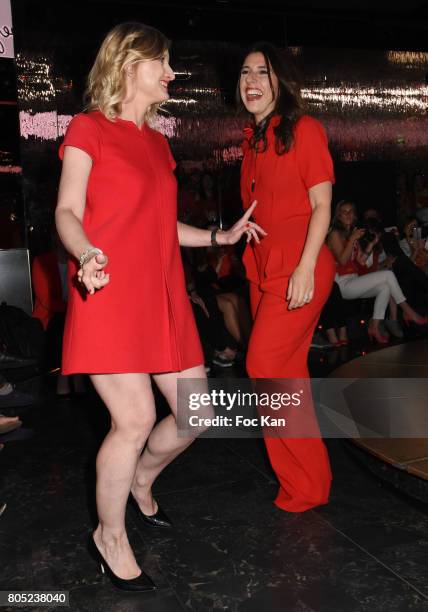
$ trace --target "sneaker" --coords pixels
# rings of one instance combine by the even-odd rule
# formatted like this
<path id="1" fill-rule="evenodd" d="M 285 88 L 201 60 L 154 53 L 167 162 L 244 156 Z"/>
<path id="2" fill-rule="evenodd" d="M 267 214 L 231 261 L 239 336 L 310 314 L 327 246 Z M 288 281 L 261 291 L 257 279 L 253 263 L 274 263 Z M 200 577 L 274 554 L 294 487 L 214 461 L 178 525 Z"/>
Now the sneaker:
<path id="1" fill-rule="evenodd" d="M 220 367 L 226 368 L 229 367 L 233 366 L 234 362 L 233 360 L 227 359 L 221 356 L 221 355 L 217 355 L 213 357 L 212 362 L 214 364 Z"/>
<path id="2" fill-rule="evenodd" d="M 312 339 L 310 347 L 313 348 L 324 349 L 328 349 L 333 347 L 333 346 L 329 341 L 325 339 L 321 333 L 317 332 L 315 332 Z"/>

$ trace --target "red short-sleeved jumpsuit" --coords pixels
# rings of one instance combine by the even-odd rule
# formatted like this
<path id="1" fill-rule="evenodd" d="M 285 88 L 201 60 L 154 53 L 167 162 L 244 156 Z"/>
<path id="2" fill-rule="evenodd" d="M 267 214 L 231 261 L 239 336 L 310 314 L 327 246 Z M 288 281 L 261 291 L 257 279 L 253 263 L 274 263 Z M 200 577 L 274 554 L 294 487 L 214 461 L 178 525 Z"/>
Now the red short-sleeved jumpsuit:
<path id="1" fill-rule="evenodd" d="M 308 116 L 302 116 L 296 124 L 293 144 L 289 152 L 279 156 L 275 151 L 274 128 L 280 120 L 274 116 L 267 129 L 267 148 L 265 152 L 257 151 L 249 146 L 250 129 L 243 144 L 244 154 L 241 173 L 241 193 L 245 209 L 255 200 L 258 201 L 253 217 L 269 234 L 259 244 L 249 243 L 244 254 L 244 260 L 250 285 L 251 304 L 254 322 L 247 358 L 247 370 L 251 378 L 308 378 L 307 357 L 312 336 L 323 306 L 331 291 L 335 270 L 333 257 L 325 244 L 321 249 L 315 269 L 315 288 L 313 300 L 303 307 L 289 311 L 285 299 L 289 278 L 299 262 L 304 246 L 312 211 L 308 191 L 311 187 L 326 181 L 334 182 L 333 166 L 324 129 L 319 122 Z M 269 458 L 279 480 L 280 488 L 275 502 L 280 508 L 294 512 L 300 512 L 327 502 L 332 478 L 327 451 L 321 438 L 265 438 Z"/>
<path id="2" fill-rule="evenodd" d="M 204 363 L 200 342 L 186 290 L 177 233 L 176 181 L 172 170 L 175 165 L 167 141 L 162 135 L 145 124 L 139 129 L 133 122 L 120 119 L 109 120 L 101 113 L 97 111 L 73 117 L 60 150 L 61 159 L 66 145 L 82 149 L 91 157 L 93 163 L 88 182 L 83 227 L 91 243 L 104 251 L 110 259 L 105 270 L 110 273 L 110 283 L 92 296 L 82 293 L 75 276 L 77 269 L 75 260 L 69 263 L 69 298 L 63 344 L 63 373 L 125 373 L 138 372 L 155 373 L 180 371 Z"/>

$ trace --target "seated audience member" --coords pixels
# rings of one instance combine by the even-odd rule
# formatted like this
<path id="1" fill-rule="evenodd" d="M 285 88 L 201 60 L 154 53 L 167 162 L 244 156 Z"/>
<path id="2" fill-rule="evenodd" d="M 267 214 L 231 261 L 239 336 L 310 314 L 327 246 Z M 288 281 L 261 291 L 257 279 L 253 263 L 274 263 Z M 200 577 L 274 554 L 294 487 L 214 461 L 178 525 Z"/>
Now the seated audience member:
<path id="1" fill-rule="evenodd" d="M 390 233 L 385 233 L 382 238 L 382 243 L 387 257 L 384 264 L 386 268 L 392 269 L 403 291 L 407 297 L 409 304 L 418 312 L 424 315 L 428 315 L 428 276 L 419 268 L 414 263 L 403 251 L 396 236 Z"/>
<path id="2" fill-rule="evenodd" d="M 357 214 L 355 205 L 349 201 L 343 200 L 336 207 L 331 230 L 328 236 L 328 244 L 337 262 L 336 282 L 338 283 L 343 299 L 350 299 L 375 297 L 373 315 L 369 322 L 368 333 L 370 338 L 382 344 L 386 344 L 390 337 L 380 329 L 380 324 L 385 318 L 385 313 L 391 296 L 403 311 L 405 321 L 423 325 L 426 321 L 408 304 L 395 276 L 391 270 L 381 270 L 363 275 L 359 274 L 359 265 L 366 265 L 369 257 L 373 256 L 373 250 L 379 239 L 376 235 L 368 244 L 363 252 L 358 242 L 368 230 L 357 226 Z"/>
<path id="3" fill-rule="evenodd" d="M 427 242 L 425 238 L 422 238 L 422 232 L 417 220 L 414 216 L 407 216 L 402 225 L 402 237 L 399 244 L 404 254 L 410 258 L 416 266 L 423 270 L 426 273 L 428 273 L 428 257 Z"/>
<path id="4" fill-rule="evenodd" d="M 224 283 L 224 277 L 219 279 L 215 268 L 210 263 L 207 249 L 199 249 L 192 252 L 194 264 L 192 270 L 196 286 L 198 293 L 203 296 L 203 292 L 209 287 L 215 293 L 219 309 L 223 314 L 225 325 L 227 329 L 241 350 L 245 350 L 250 336 L 252 323 L 249 309 L 245 300 L 242 296 L 235 291 L 230 291 L 230 277 L 229 284 Z"/>
<path id="5" fill-rule="evenodd" d="M 419 222 L 424 226 L 428 226 L 428 187 L 425 175 L 421 172 L 417 172 L 413 178 L 413 190 L 414 208 L 416 216 Z"/>
<path id="6" fill-rule="evenodd" d="M 229 367 L 233 364 L 237 354 L 237 347 L 233 338 L 226 329 L 223 316 L 219 309 L 214 291 L 209 285 L 197 288 L 195 281 L 193 272 L 189 257 L 189 250 L 183 247 L 181 250 L 187 289 L 204 352 L 205 360 L 206 364 L 212 363 L 221 367 Z"/>
<path id="7" fill-rule="evenodd" d="M 365 222 L 366 233 L 358 240 L 358 246 L 361 251 L 365 252 L 371 249 L 371 255 L 362 263 L 357 262 L 358 274 L 362 276 L 371 272 L 376 272 L 380 270 L 390 269 L 387 265 L 387 256 L 383 246 L 382 239 L 385 234 L 380 220 L 376 217 L 369 217 Z M 396 303 L 392 296 L 389 298 L 388 312 L 388 316 L 384 321 L 385 328 L 393 336 L 400 339 L 404 337 L 403 331 L 398 320 L 398 308 Z"/>

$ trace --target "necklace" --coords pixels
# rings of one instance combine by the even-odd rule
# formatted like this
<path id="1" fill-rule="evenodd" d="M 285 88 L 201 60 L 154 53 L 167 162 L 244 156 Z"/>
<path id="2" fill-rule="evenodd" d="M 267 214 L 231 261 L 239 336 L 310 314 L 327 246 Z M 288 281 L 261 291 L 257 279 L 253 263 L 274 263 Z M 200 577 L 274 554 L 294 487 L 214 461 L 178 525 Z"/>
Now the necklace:
<path id="1" fill-rule="evenodd" d="M 258 150 L 256 147 L 255 152 L 254 158 L 253 177 L 251 183 L 251 193 L 255 193 L 254 192 L 256 184 L 257 174 L 257 164 Z"/>

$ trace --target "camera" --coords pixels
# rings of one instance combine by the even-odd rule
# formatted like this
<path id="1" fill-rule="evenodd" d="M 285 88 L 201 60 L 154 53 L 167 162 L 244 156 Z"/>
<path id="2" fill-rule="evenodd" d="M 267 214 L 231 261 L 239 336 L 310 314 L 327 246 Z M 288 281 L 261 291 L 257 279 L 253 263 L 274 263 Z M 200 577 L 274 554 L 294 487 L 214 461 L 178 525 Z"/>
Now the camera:
<path id="1" fill-rule="evenodd" d="M 365 251 L 368 245 L 375 240 L 376 236 L 376 234 L 372 233 L 370 230 L 366 229 L 364 234 L 358 241 L 360 248 L 364 251 Z"/>
<path id="2" fill-rule="evenodd" d="M 414 227 L 412 231 L 412 239 L 415 241 L 421 240 L 422 238 L 422 228 L 420 227 Z"/>

